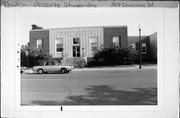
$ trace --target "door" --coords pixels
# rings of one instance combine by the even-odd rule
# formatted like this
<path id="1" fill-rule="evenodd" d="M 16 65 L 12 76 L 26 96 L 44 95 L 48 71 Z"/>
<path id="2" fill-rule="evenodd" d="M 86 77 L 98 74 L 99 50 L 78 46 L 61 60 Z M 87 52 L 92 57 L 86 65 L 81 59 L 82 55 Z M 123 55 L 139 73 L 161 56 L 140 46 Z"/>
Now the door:
<path id="1" fill-rule="evenodd" d="M 78 37 L 74 38 L 73 39 L 73 43 L 72 47 L 73 51 L 72 50 L 73 54 L 73 57 L 80 57 L 80 38 L 76 38 Z"/>
<path id="2" fill-rule="evenodd" d="M 44 72 L 48 72 L 49 70 L 49 65 L 50 67 L 49 62 L 45 62 L 44 66 L 43 67 Z"/>
<path id="3" fill-rule="evenodd" d="M 73 46 L 73 57 L 80 57 L 80 46 Z"/>

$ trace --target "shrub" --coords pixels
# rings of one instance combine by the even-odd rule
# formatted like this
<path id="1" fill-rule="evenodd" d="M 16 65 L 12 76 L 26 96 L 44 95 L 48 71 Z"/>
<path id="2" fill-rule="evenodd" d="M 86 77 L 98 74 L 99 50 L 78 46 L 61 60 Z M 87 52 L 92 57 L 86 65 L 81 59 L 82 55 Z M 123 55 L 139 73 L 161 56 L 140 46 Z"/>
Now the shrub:
<path id="1" fill-rule="evenodd" d="M 103 65 L 117 65 L 128 64 L 132 64 L 133 58 L 135 58 L 136 55 L 135 52 L 133 52 L 132 48 L 128 48 L 112 47 L 103 47 L 105 48 L 101 48 L 97 51 L 98 52 L 94 54 L 94 57 L 93 57 L 96 62 L 99 62 L 100 59 L 102 64 L 103 62 Z M 94 61 L 93 63 L 95 63 Z"/>

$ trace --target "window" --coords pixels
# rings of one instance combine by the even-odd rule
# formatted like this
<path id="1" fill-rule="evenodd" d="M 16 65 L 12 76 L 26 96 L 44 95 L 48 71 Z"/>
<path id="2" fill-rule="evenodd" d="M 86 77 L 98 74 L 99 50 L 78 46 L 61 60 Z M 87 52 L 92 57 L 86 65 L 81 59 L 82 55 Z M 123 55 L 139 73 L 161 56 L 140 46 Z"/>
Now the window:
<path id="1" fill-rule="evenodd" d="M 49 62 L 45 62 L 47 63 L 44 65 L 49 66 Z"/>
<path id="2" fill-rule="evenodd" d="M 95 52 L 96 51 L 97 51 L 98 46 L 97 39 L 98 38 L 90 38 L 91 51 L 92 56 Z"/>
<path id="3" fill-rule="evenodd" d="M 56 52 L 62 52 L 63 50 L 63 39 L 62 38 L 58 38 L 57 40 L 56 38 Z"/>
<path id="4" fill-rule="evenodd" d="M 80 39 L 78 38 L 73 38 L 73 44 L 80 44 Z"/>
<path id="5" fill-rule="evenodd" d="M 135 43 L 131 43 L 131 46 L 133 50 L 136 50 L 136 44 Z"/>
<path id="6" fill-rule="evenodd" d="M 142 54 L 146 54 L 147 53 L 146 50 L 146 43 L 142 43 Z"/>
<path id="7" fill-rule="evenodd" d="M 38 49 L 42 49 L 42 39 L 37 39 L 37 47 Z"/>
<path id="8" fill-rule="evenodd" d="M 115 36 L 114 38 L 113 36 L 113 46 L 116 46 L 114 47 L 119 46 L 120 46 L 120 42 L 119 38 L 121 38 L 119 36 Z"/>

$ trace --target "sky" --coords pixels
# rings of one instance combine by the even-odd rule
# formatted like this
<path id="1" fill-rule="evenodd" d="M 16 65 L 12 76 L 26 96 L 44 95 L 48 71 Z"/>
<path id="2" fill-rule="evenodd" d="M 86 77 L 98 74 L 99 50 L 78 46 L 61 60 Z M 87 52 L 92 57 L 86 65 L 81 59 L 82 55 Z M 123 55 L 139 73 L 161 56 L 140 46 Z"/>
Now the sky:
<path id="1" fill-rule="evenodd" d="M 128 28 L 128 36 L 137 36 L 139 35 L 138 28 L 139 24 L 141 27 L 142 35 L 149 35 L 155 32 L 162 30 L 163 24 L 163 12 L 162 8 L 17 8 L 16 11 L 16 20 L 17 32 L 17 36 L 20 41 L 21 45 L 27 44 L 28 41 L 29 43 L 29 32 L 31 29 L 31 24 L 35 24 L 46 29 L 53 28 L 73 27 L 90 26 L 122 26 L 126 25 Z"/>

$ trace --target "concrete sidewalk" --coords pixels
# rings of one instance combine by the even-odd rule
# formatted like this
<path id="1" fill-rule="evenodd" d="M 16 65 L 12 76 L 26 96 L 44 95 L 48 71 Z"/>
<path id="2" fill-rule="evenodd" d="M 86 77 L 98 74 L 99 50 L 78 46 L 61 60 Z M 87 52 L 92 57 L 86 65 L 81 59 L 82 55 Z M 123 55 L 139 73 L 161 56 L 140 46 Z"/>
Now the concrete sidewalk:
<path id="1" fill-rule="evenodd" d="M 140 70 L 139 67 L 139 65 L 135 65 L 136 64 L 132 65 L 126 65 L 112 66 L 98 67 L 94 67 L 88 68 L 90 67 L 80 68 L 75 68 L 71 71 L 85 71 L 83 72 L 88 71 L 121 71 L 125 70 L 123 71 L 132 70 L 130 71 Z M 142 66 L 141 70 L 144 69 L 157 69 L 157 65 L 153 64 L 148 64 L 146 65 L 142 65 L 141 68 Z M 33 69 L 30 68 L 23 71 L 25 72 L 22 73 L 37 73 L 31 70 Z"/>

